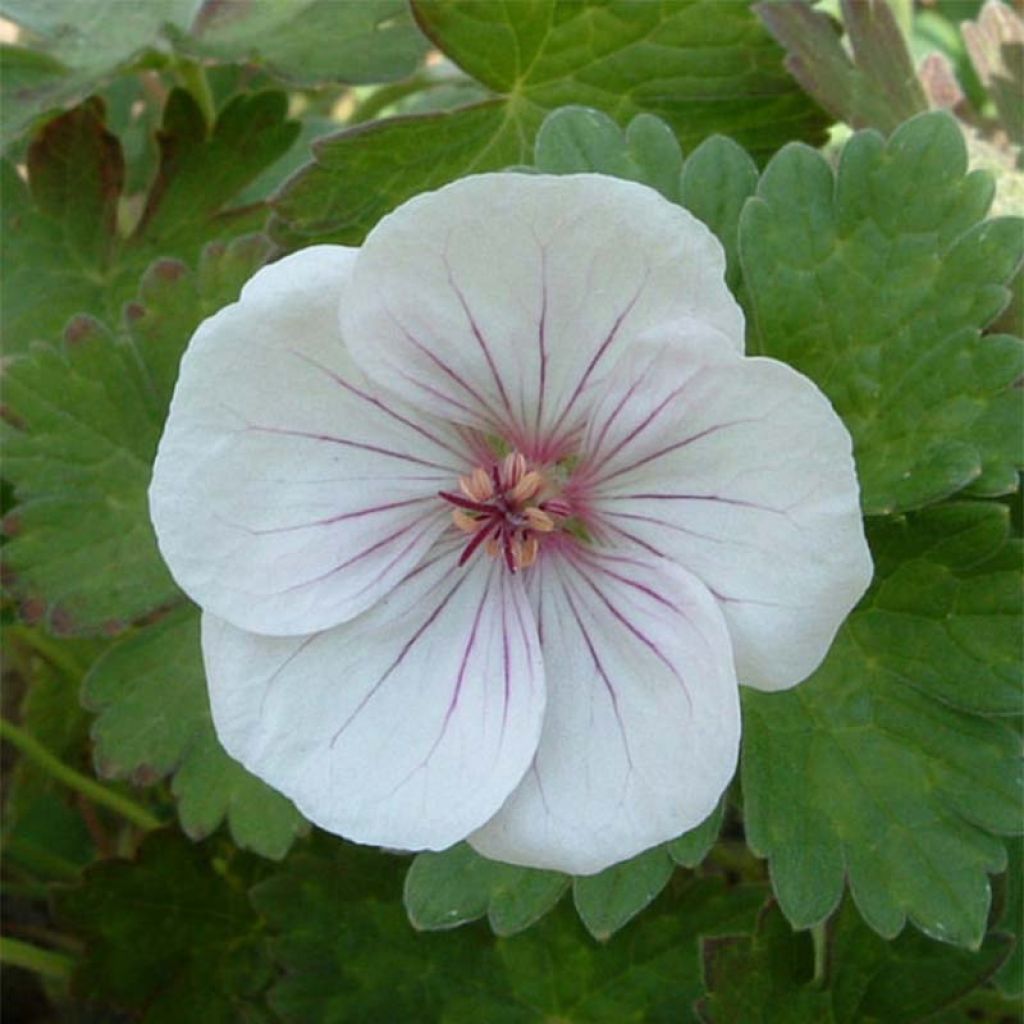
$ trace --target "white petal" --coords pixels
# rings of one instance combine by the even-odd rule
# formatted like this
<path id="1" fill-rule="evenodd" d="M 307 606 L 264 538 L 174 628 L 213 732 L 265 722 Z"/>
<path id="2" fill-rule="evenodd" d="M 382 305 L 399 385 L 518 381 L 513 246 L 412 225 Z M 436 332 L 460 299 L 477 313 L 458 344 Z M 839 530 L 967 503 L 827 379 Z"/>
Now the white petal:
<path id="1" fill-rule="evenodd" d="M 346 620 L 366 609 L 400 580 L 423 556 L 449 520 L 437 493 L 469 465 L 457 432 L 378 395 L 352 363 L 340 338 L 336 309 L 351 272 L 354 250 L 322 245 L 306 249 L 259 272 L 244 289 L 240 300 L 201 324 L 187 350 L 154 469 L 149 503 L 161 550 L 179 584 L 202 607 L 242 628 L 274 635 L 306 634 Z"/>
<path id="2" fill-rule="evenodd" d="M 630 539 L 647 551 L 671 558 L 698 576 L 720 601 L 732 636 L 740 682 L 762 689 L 782 689 L 804 680 L 823 659 L 838 628 L 870 582 L 872 566 L 863 531 L 850 436 L 827 400 L 812 382 L 784 364 L 765 358 L 722 357 L 721 351 L 696 344 L 688 350 L 680 346 L 641 349 L 618 367 L 588 426 L 580 475 L 592 477 L 586 488 L 600 533 L 611 543 Z"/>
<path id="3" fill-rule="evenodd" d="M 545 176 L 505 173 L 473 176 L 412 200 L 381 221 L 365 241 L 356 263 L 352 296 L 342 309 L 342 323 L 354 357 L 371 376 L 419 406 L 456 421 L 499 433 L 529 455 L 542 456 L 581 423 L 586 394 L 622 349 L 651 330 L 696 320 L 721 333 L 720 344 L 743 351 L 743 315 L 724 284 L 724 254 L 718 242 L 702 223 L 646 186 L 598 175 Z"/>
<path id="4" fill-rule="evenodd" d="M 710 814 L 735 771 L 740 727 L 738 693 L 727 630 L 718 606 L 699 581 L 674 564 L 642 554 L 622 557 L 582 553 L 541 558 L 529 583 L 544 654 L 549 703 L 535 764 L 498 815 L 469 840 L 483 855 L 516 864 L 591 874 L 694 827 Z"/>
<path id="5" fill-rule="evenodd" d="M 312 823 L 355 841 L 407 849 L 442 849 L 466 836 L 496 811 L 528 767 L 538 742 L 544 706 L 543 671 L 534 621 L 520 579 L 507 573 L 497 561 L 481 555 L 464 568 L 456 568 L 451 544 L 444 544 L 373 609 L 351 622 L 308 637 L 274 638 L 243 632 L 211 616 L 203 616 L 203 644 L 214 722 L 224 748 L 256 775 L 291 798 Z"/>

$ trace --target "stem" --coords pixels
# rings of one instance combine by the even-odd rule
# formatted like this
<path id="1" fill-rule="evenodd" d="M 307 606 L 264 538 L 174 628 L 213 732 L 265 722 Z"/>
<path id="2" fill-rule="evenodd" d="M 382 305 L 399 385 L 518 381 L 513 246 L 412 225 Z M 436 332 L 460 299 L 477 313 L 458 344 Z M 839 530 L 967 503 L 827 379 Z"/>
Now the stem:
<path id="1" fill-rule="evenodd" d="M 23 754 L 56 779 L 95 803 L 106 807 L 145 830 L 160 828 L 162 822 L 140 805 L 114 792 L 92 779 L 67 766 L 31 735 L 4 719 L 0 719 L 0 738 L 7 740 Z"/>
<path id="2" fill-rule="evenodd" d="M 69 977 L 74 967 L 74 959 L 68 956 L 41 948 L 3 935 L 0 939 L 0 963 L 21 967 L 51 978 L 64 979 Z"/>
<path id="3" fill-rule="evenodd" d="M 24 645 L 72 682 L 79 683 L 86 669 L 68 650 L 65 644 L 48 636 L 37 629 L 17 625 L 7 627 L 8 637 L 14 642 Z"/>
<path id="4" fill-rule="evenodd" d="M 470 78 L 460 75 L 441 76 L 424 71 L 405 80 L 377 88 L 361 103 L 356 108 L 348 119 L 350 125 L 361 123 L 371 120 L 383 110 L 410 95 L 448 85 L 474 81 Z"/>
<path id="5" fill-rule="evenodd" d="M 203 115 L 208 127 L 212 128 L 216 120 L 216 106 L 204 66 L 198 62 L 185 60 L 179 63 L 176 70 L 181 83 L 191 94 L 196 101 Z"/>
<path id="6" fill-rule="evenodd" d="M 826 932 L 827 920 L 810 927 L 814 953 L 814 973 L 811 986 L 822 987 L 825 982 L 827 963 L 827 937 Z"/>

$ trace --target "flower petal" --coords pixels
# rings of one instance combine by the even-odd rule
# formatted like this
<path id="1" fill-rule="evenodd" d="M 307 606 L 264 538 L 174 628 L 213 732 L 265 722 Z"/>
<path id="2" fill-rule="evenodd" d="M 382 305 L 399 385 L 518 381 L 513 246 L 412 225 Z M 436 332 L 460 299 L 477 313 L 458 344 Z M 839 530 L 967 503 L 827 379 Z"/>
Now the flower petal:
<path id="1" fill-rule="evenodd" d="M 380 604 L 353 621 L 307 637 L 277 638 L 245 633 L 212 616 L 204 616 L 203 643 L 214 722 L 224 749 L 267 783 L 289 796 L 312 823 L 355 841 L 407 849 L 442 849 L 464 837 L 497 810 L 529 765 L 537 744 L 544 710 L 543 671 L 535 625 L 520 579 L 505 572 L 497 560 L 481 557 L 465 568 L 455 568 L 456 551 L 445 541 Z"/>
<path id="2" fill-rule="evenodd" d="M 591 874 L 694 827 L 710 814 L 735 771 L 740 727 L 738 693 L 727 630 L 719 607 L 701 583 L 677 565 L 643 554 L 620 557 L 566 548 L 564 556 L 543 554 L 531 577 L 530 592 L 538 618 L 549 695 L 543 733 L 533 766 L 497 816 L 469 839 L 484 856 L 516 864 Z"/>
<path id="3" fill-rule="evenodd" d="M 533 458 L 547 458 L 581 422 L 585 394 L 623 348 L 652 329 L 696 319 L 721 333 L 721 345 L 743 351 L 743 316 L 723 281 L 725 261 L 722 247 L 702 223 L 646 186 L 598 175 L 545 176 L 505 173 L 473 176 L 412 200 L 381 221 L 368 237 L 355 264 L 353 293 L 342 309 L 342 323 L 354 357 L 372 378 L 433 413 L 489 432 L 496 431 Z"/>
<path id="4" fill-rule="evenodd" d="M 770 359 L 723 356 L 720 349 L 694 343 L 689 349 L 677 345 L 640 348 L 618 367 L 587 428 L 581 474 L 597 530 L 610 542 L 630 541 L 646 551 L 671 558 L 698 576 L 719 600 L 732 636 L 740 682 L 766 690 L 784 689 L 807 677 L 824 657 L 840 624 L 866 589 L 873 571 L 859 509 L 859 490 L 848 431 L 815 384 L 789 367 Z"/>
<path id="5" fill-rule="evenodd" d="M 367 608 L 408 573 L 445 527 L 448 515 L 436 494 L 470 464 L 457 431 L 377 396 L 348 357 L 337 327 L 337 306 L 350 274 L 355 250 L 322 246 L 306 249 L 259 272 L 243 290 L 240 301 L 202 323 L 187 350 L 154 469 L 149 503 L 162 553 L 182 588 L 205 609 L 241 628 L 274 635 L 304 634 L 347 620 Z"/>

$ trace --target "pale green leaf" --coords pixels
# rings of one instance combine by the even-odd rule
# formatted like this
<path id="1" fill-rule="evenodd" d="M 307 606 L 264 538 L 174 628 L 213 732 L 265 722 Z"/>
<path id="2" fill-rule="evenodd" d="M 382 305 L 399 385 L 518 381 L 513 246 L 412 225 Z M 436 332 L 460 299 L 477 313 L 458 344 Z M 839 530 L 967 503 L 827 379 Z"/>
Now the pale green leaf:
<path id="1" fill-rule="evenodd" d="M 599 940 L 606 940 L 650 904 L 666 886 L 676 866 L 664 846 L 658 846 L 592 876 L 577 877 L 573 884 L 574 903 L 584 924 L 592 935 Z"/>
<path id="2" fill-rule="evenodd" d="M 468 844 L 460 843 L 446 851 L 421 853 L 416 857 L 405 879 L 404 900 L 410 920 L 416 928 L 429 931 L 451 928 L 487 916 L 492 929 L 497 935 L 511 935 L 528 927 L 554 907 L 569 885 L 569 878 L 558 873 L 516 867 L 482 858 Z"/>

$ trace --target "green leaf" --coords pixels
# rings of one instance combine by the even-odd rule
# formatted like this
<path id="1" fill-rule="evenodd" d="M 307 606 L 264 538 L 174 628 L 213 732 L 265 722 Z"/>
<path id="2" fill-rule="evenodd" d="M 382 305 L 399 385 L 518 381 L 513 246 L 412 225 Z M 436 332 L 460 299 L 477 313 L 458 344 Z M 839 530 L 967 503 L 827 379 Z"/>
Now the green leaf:
<path id="1" fill-rule="evenodd" d="M 403 862 L 346 844 L 321 840 L 289 857 L 282 872 L 256 886 L 252 900 L 275 932 L 274 955 L 285 972 L 270 994 L 270 1005 L 283 1021 L 322 1024 L 412 1020 L 452 1024 L 562 1021 L 566 1024 L 621 1024 L 623 1020 L 691 1021 L 687 1006 L 701 993 L 697 937 L 703 934 L 739 934 L 750 928 L 765 891 L 754 885 L 728 889 L 718 880 L 694 880 L 660 899 L 645 915 L 605 946 L 594 945 L 565 904 L 522 935 L 495 939 L 475 926 L 442 935 L 414 934 L 395 895 Z"/>
<path id="2" fill-rule="evenodd" d="M 705 139 L 685 161 L 673 132 L 665 122 L 649 113 L 636 116 L 623 133 L 608 115 L 589 108 L 572 106 L 556 109 L 545 118 L 535 142 L 534 165 L 539 172 L 559 174 L 595 172 L 641 182 L 659 190 L 666 198 L 687 208 L 713 231 L 727 252 L 727 284 L 744 302 L 738 248 L 738 227 L 742 207 L 757 188 L 758 170 L 750 155 L 733 140 L 717 135 Z"/>
<path id="3" fill-rule="evenodd" d="M 701 144 L 688 158 L 683 169 L 679 189 L 680 202 L 711 229 L 725 248 L 727 259 L 726 281 L 732 291 L 741 291 L 738 230 L 741 212 L 746 201 L 756 190 L 758 178 L 756 165 L 744 149 L 730 139 L 720 136 L 712 136 Z"/>
<path id="4" fill-rule="evenodd" d="M 717 807 L 707 819 L 695 828 L 667 844 L 666 849 L 676 864 L 688 868 L 694 868 L 702 863 L 718 840 L 724 818 L 726 804 L 724 796 Z"/>
<path id="5" fill-rule="evenodd" d="M 180 595 L 158 553 L 148 514 L 147 497 L 152 462 L 162 428 L 178 362 L 191 334 L 202 318 L 237 296 L 240 285 L 264 260 L 268 251 L 264 239 L 250 238 L 208 248 L 195 275 L 179 262 L 165 260 L 154 264 L 141 285 L 140 301 L 129 306 L 130 337 L 115 337 L 96 320 L 82 316 L 71 321 L 60 349 L 41 346 L 9 363 L 4 379 L 7 422 L 4 474 L 15 486 L 18 505 L 3 521 L 9 539 L 3 549 L 3 562 L 13 593 L 21 598 L 29 618 L 42 616 L 55 632 L 118 632 L 129 621 L 177 600 Z"/>
<path id="6" fill-rule="evenodd" d="M 749 938 L 726 938 L 704 942 L 704 976 L 709 995 L 698 1004 L 701 1019 L 712 1024 L 836 1024 L 828 994 L 811 985 L 814 974 L 814 952 L 810 935 L 792 932 L 776 906 L 770 905 L 759 917 L 756 934 Z"/>
<path id="7" fill-rule="evenodd" d="M 227 5 L 204 3 L 187 36 L 177 36 L 181 50 L 198 56 L 226 61 L 254 61 L 271 74 L 294 83 L 309 85 L 323 82 L 370 83 L 394 81 L 413 72 L 428 48 L 428 41 L 419 33 L 403 0 L 304 0 L 270 3 L 257 4 Z"/>
<path id="8" fill-rule="evenodd" d="M 258 876 L 259 866 L 238 855 L 210 860 L 210 850 L 194 846 L 173 833 L 159 831 L 145 841 L 136 861 L 107 860 L 88 871 L 83 886 L 61 892 L 56 900 L 58 920 L 86 942 L 86 953 L 72 981 L 76 995 L 100 1006 L 135 1009 L 146 1024 L 174 1024 L 188 1019 L 213 1024 L 266 1021 L 267 1017 L 259 1004 L 272 972 L 259 921 L 249 905 L 245 890 Z"/>
<path id="9" fill-rule="evenodd" d="M 496 935 L 512 935 L 527 928 L 551 910 L 569 886 L 569 878 L 556 872 L 527 869 L 491 861 L 477 854 L 468 844 L 460 843 L 446 851 L 421 853 L 414 860 L 405 879 L 404 898 L 410 921 L 418 929 L 429 931 L 452 928 L 485 916 Z"/>
<path id="10" fill-rule="evenodd" d="M 4 218 L 2 257 L 7 270 L 1 283 L 5 346 L 10 353 L 25 350 L 31 341 L 55 339 L 73 316 L 83 312 L 117 325 L 123 304 L 132 297 L 140 276 L 155 258 L 172 256 L 193 264 L 206 242 L 233 238 L 260 228 L 266 216 L 263 204 L 236 206 L 236 195 L 291 146 L 299 127 L 286 119 L 286 99 L 283 93 L 267 92 L 237 95 L 222 111 L 211 133 L 190 94 L 174 89 L 167 100 L 159 136 L 160 162 L 145 202 L 141 220 L 126 238 L 116 219 L 126 170 L 119 142 L 105 127 L 103 104 L 95 99 L 48 123 L 33 140 L 28 151 L 28 184 L 24 183 L 10 164 L 3 164 Z"/>
<path id="11" fill-rule="evenodd" d="M 1008 517 L 1002 505 L 963 503 L 872 525 L 869 537 L 876 559 L 876 582 L 841 631 L 823 666 L 807 681 L 786 694 L 744 693 L 743 792 L 748 843 L 756 853 L 770 857 L 772 882 L 784 913 L 797 928 L 821 921 L 838 903 L 846 878 L 864 920 L 886 938 L 898 934 L 908 916 L 929 936 L 976 948 L 984 933 L 990 895 L 987 874 L 1004 870 L 1005 850 L 997 835 L 1019 831 L 1020 790 L 1019 740 L 1014 730 L 997 719 L 971 714 L 1016 711 L 1020 707 L 1019 618 L 1021 606 L 1019 544 L 1007 540 Z"/>
<path id="12" fill-rule="evenodd" d="M 762 159 L 790 138 L 819 139 L 821 118 L 779 65 L 779 53 L 747 3 L 721 3 L 716 0 L 668 0 L 659 4 L 614 0 L 547 0 L 510 4 L 492 0 L 419 0 L 413 5 L 419 24 L 446 55 L 495 94 L 495 98 L 449 112 L 391 119 L 347 130 L 316 145 L 314 162 L 288 182 L 276 200 L 275 230 L 280 241 L 295 246 L 312 239 L 357 243 L 382 215 L 413 195 L 467 174 L 529 162 L 535 137 L 547 112 L 571 103 L 596 108 L 623 125 L 642 112 L 663 117 L 686 148 L 715 133 L 730 134 Z M 643 121 L 630 137 L 630 146 L 646 161 L 666 146 Z"/>
<path id="13" fill-rule="evenodd" d="M 1012 954 L 996 976 L 996 984 L 1006 996 L 1020 998 L 1024 993 L 1024 949 L 1020 943 L 1024 934 L 1024 839 L 1016 837 L 1008 843 L 1008 867 L 1003 883 L 1002 908 L 997 927 L 1013 935 L 1016 940 Z"/>
<path id="14" fill-rule="evenodd" d="M 12 627 L 4 630 L 5 691 L 10 695 L 26 688 L 18 710 L 18 724 L 64 763 L 78 770 L 88 771 L 86 749 L 88 718 L 76 697 L 81 670 L 102 650 L 103 644 L 93 640 L 53 640 L 25 627 Z M 21 756 L 6 773 L 3 822 L 3 854 L 9 865 L 13 864 L 31 876 L 65 881 L 96 856 L 93 843 L 79 808 L 75 804 L 75 795 L 30 759 Z"/>
<path id="15" fill-rule="evenodd" d="M 534 165 L 540 172 L 556 174 L 593 172 L 641 182 L 655 188 L 672 201 L 678 201 L 682 154 L 676 137 L 664 121 L 650 114 L 637 115 L 623 132 L 612 118 L 600 111 L 585 107 L 569 106 L 554 111 L 545 118 L 535 140 Z"/>
<path id="16" fill-rule="evenodd" d="M 486 916 L 495 935 L 507 936 L 523 931 L 553 909 L 571 881 L 560 873 L 515 867 L 485 859 L 463 843 L 439 853 L 424 852 L 416 857 L 406 877 L 404 893 L 407 911 L 414 926 L 424 930 L 438 930 L 456 927 Z M 656 898 L 668 883 L 676 863 L 691 868 L 701 863 L 717 839 L 724 812 L 724 804 L 720 804 L 704 823 L 671 843 L 655 848 L 596 875 L 572 879 L 575 906 L 588 931 L 599 940 L 607 940 Z"/>
<path id="17" fill-rule="evenodd" d="M 138 65 L 148 55 L 167 62 L 172 48 L 199 59 L 258 64 L 275 77 L 307 85 L 331 81 L 354 83 L 389 81 L 412 73 L 428 46 L 401 0 L 292 0 L 273 2 L 196 5 L 195 0 L 152 0 L 127 6 L 122 0 L 90 0 L 88 17 L 83 17 L 79 0 L 4 0 L 3 13 L 29 32 L 33 50 L 18 49 L 4 58 L 5 144 L 41 114 L 79 100 L 113 74 Z"/>
<path id="18" fill-rule="evenodd" d="M 235 844 L 276 860 L 284 856 L 296 836 L 306 830 L 305 821 L 288 800 L 257 779 L 225 753 L 217 740 L 211 719 L 200 648 L 198 611 L 189 606 L 117 642 L 91 669 L 83 684 L 82 703 L 99 714 L 91 730 L 98 774 L 112 778 L 127 778 L 144 785 L 174 773 L 173 787 L 182 826 L 193 840 L 207 836 L 226 819 Z"/>
<path id="19" fill-rule="evenodd" d="M 1010 940 L 1004 935 L 989 936 L 977 954 L 932 941 L 912 931 L 885 943 L 863 923 L 848 900 L 831 926 L 829 939 L 822 939 L 820 972 L 815 972 L 815 950 L 810 934 L 792 932 L 774 904 L 761 914 L 755 936 L 705 940 L 705 977 L 711 994 L 698 1005 L 704 1019 L 711 1024 L 852 1024 L 910 1024 L 927 1019 L 985 981 L 1006 958 Z"/>
<path id="20" fill-rule="evenodd" d="M 848 53 L 842 44 L 835 23 L 825 14 L 814 10 L 805 0 L 759 3 L 756 9 L 774 38 L 787 50 L 786 66 L 807 92 L 837 119 L 858 128 L 875 128 L 887 134 L 906 120 L 929 108 L 901 31 L 888 0 L 840 0 L 844 23 L 852 52 Z"/>
<path id="21" fill-rule="evenodd" d="M 667 885 L 675 866 L 665 847 L 660 845 L 629 860 L 612 866 L 596 875 L 575 878 L 573 885 L 574 903 L 585 926 L 597 940 L 606 940 L 650 904 Z"/>
<path id="22" fill-rule="evenodd" d="M 850 902 L 846 901 L 833 925 L 829 953 L 829 984 L 836 1024 L 862 1024 L 866 1021 L 886 1022 L 899 1020 L 908 1023 L 926 1019 L 955 1002 L 965 993 L 984 983 L 1006 958 L 1012 941 L 1006 935 L 989 935 L 976 953 L 932 941 L 913 931 L 908 931 L 891 942 L 884 942 L 864 924 Z"/>
<path id="23" fill-rule="evenodd" d="M 954 120 L 943 112 L 914 117 L 886 142 L 872 132 L 858 133 L 846 144 L 836 178 L 822 156 L 801 145 L 787 147 L 773 159 L 741 217 L 740 236 L 744 278 L 754 309 L 757 348 L 796 367 L 821 385 L 853 434 L 865 511 L 874 515 L 930 504 L 970 485 L 974 494 L 993 495 L 1014 491 L 1021 461 L 1019 426 L 1024 392 L 1012 386 L 1024 370 L 1024 346 L 1018 338 L 981 335 L 981 331 L 1008 303 L 1007 285 L 1024 252 L 1024 232 L 1017 218 L 981 222 L 992 195 L 991 179 L 979 172 L 968 174 L 964 140 Z"/>

